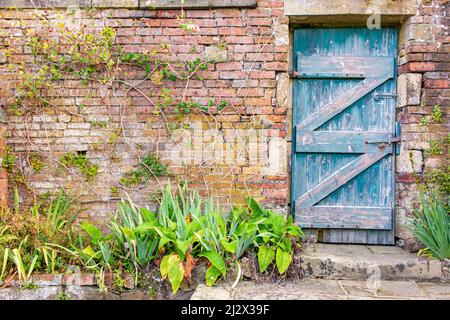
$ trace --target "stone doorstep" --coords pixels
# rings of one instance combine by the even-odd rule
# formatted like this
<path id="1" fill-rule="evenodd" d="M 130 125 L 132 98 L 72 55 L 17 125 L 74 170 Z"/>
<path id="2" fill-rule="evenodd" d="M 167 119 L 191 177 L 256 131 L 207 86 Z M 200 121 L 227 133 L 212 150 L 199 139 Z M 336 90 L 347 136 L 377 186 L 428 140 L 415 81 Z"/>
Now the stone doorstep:
<path id="1" fill-rule="evenodd" d="M 416 254 L 408 252 L 398 247 L 390 246 L 343 245 L 335 244 L 314 244 L 307 247 L 300 255 L 302 268 L 306 277 L 342 280 L 366 280 L 369 278 L 387 280 L 407 280 L 430 281 L 448 281 L 442 262 L 438 260 L 420 258 Z"/>
<path id="2" fill-rule="evenodd" d="M 57 274 L 45 274 L 33 274 L 31 277 L 31 283 L 32 283 L 40 287 L 63 286 L 95 286 L 96 284 L 95 274 L 87 273 L 83 273 L 77 274 L 73 273 Z M 20 287 L 23 282 L 16 277 L 9 283 L 9 287 Z"/>

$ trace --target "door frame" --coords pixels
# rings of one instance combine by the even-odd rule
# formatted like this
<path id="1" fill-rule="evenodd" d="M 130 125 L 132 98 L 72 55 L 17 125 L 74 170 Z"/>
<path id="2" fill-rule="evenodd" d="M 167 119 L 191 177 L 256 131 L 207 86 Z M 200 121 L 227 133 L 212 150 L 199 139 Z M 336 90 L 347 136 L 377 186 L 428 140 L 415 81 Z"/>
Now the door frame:
<path id="1" fill-rule="evenodd" d="M 358 28 L 365 27 L 365 20 L 355 23 L 316 23 L 312 24 L 308 23 L 298 23 L 289 25 L 289 46 L 288 61 L 290 78 L 289 82 L 288 97 L 289 97 L 287 118 L 288 124 L 288 143 L 289 147 L 288 158 L 288 170 L 289 188 L 288 211 L 295 220 L 294 190 L 292 178 L 293 176 L 293 159 L 295 155 L 293 151 L 293 143 L 295 143 L 295 133 L 293 117 L 294 100 L 293 99 L 293 78 L 291 73 L 294 69 L 294 32 L 296 29 L 315 28 Z M 391 230 L 393 242 L 385 244 L 394 246 L 396 234 L 396 207 L 397 202 L 396 183 L 397 179 L 396 164 L 397 157 L 400 143 L 395 145 L 396 151 L 392 155 L 391 173 L 392 171 L 391 186 L 393 194 L 392 205 L 392 226 Z M 401 45 L 400 28 L 401 24 L 396 22 L 390 22 L 382 26 L 382 28 L 393 28 L 397 30 L 397 41 L 396 52 L 394 62 L 394 67 L 396 86 L 398 93 L 398 60 L 399 48 Z M 314 236 L 319 243 L 323 238 L 323 229 L 307 229 L 305 233 Z M 400 135 L 400 125 L 394 120 L 396 134 Z M 396 99 L 394 115 L 396 121 L 398 119 L 397 100 Z"/>

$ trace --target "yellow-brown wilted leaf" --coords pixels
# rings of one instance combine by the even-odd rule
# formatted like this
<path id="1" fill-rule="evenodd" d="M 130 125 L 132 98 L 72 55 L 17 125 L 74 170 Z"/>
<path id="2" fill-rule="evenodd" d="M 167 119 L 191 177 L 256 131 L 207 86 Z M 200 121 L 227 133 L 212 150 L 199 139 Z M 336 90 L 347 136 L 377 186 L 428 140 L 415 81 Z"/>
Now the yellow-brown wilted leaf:
<path id="1" fill-rule="evenodd" d="M 192 278 L 191 277 L 191 272 L 193 268 L 195 265 L 195 261 L 191 254 L 189 253 L 187 253 L 186 257 L 186 261 L 184 267 L 184 276 L 188 279 Z"/>

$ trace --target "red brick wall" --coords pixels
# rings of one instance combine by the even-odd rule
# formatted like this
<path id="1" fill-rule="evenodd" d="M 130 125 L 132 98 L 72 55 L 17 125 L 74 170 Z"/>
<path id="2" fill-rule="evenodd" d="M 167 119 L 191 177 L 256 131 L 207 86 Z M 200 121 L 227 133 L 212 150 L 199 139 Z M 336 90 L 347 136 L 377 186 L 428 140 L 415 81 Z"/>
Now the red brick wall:
<path id="1" fill-rule="evenodd" d="M 170 165 L 172 172 L 207 194 L 215 196 L 224 204 L 239 203 L 248 195 L 256 197 L 266 205 L 286 211 L 289 200 L 289 182 L 290 116 L 288 66 L 289 45 L 288 18 L 283 15 L 283 1 L 259 0 L 255 9 L 239 8 L 200 10 L 185 10 L 186 18 L 199 27 L 198 31 L 191 34 L 179 28 L 179 10 L 106 9 L 81 13 L 82 23 L 93 24 L 99 29 L 109 25 L 117 31 L 117 43 L 130 52 L 158 49 L 163 42 L 171 45 L 167 56 L 189 59 L 218 47 L 226 47 L 226 61 L 207 65 L 209 69 L 200 72 L 201 78 L 188 82 L 186 96 L 204 104 L 211 98 L 229 101 L 230 106 L 212 116 L 195 112 L 181 122 L 183 130 L 176 138 L 167 132 L 161 118 L 147 100 L 133 90 L 125 98 L 125 88 L 119 86 L 117 99 L 108 88 L 97 85 L 88 90 L 77 81 L 69 81 L 60 87 L 59 107 L 67 108 L 70 113 L 58 109 L 36 110 L 25 119 L 8 109 L 7 141 L 18 156 L 17 163 L 28 178 L 28 192 L 23 187 L 21 194 L 24 200 L 62 186 L 73 191 L 88 215 L 101 220 L 115 205 L 117 198 L 111 191 L 112 186 L 120 187 L 119 179 L 149 151 L 158 153 L 164 162 Z M 433 157 L 426 152 L 431 140 L 442 139 L 448 134 L 449 68 L 448 2 L 439 0 L 423 1 L 416 15 L 402 21 L 399 52 L 399 86 L 406 92 L 398 105 L 398 119 L 402 125 L 402 153 L 397 159 L 396 209 L 397 235 L 403 238 L 410 236 L 406 228 L 406 216 L 417 203 L 418 190 L 413 170 L 420 175 L 448 161 L 448 152 Z M 14 94 L 14 74 L 8 71 L 8 63 L 30 59 L 29 50 L 25 45 L 26 30 L 32 28 L 39 31 L 44 29 L 37 12 L 50 21 L 55 21 L 64 10 L 0 10 L 0 48 L 15 48 L 17 52 L 11 59 L 0 54 L 0 104 L 5 108 L 10 105 Z M 169 152 L 175 143 L 190 135 L 194 138 L 200 122 L 200 129 L 210 129 L 210 135 L 219 137 L 224 154 L 232 154 L 232 163 L 204 158 L 197 162 L 179 165 L 179 157 Z M 86 151 L 89 159 L 100 166 L 99 174 L 91 184 L 84 182 L 76 168 L 69 172 L 62 170 L 55 160 L 67 151 Z M 149 195 L 160 190 L 160 185 L 176 181 L 174 177 L 162 177 L 136 189 L 120 188 L 120 196 L 129 193 L 137 202 L 150 204 Z M 27 160 L 27 154 L 40 150 L 49 155 L 41 172 L 33 173 Z M 419 126 L 420 119 L 430 114 L 437 103 L 441 106 L 445 116 L 444 123 L 431 123 L 427 126 Z M 105 142 L 122 122 L 128 138 L 120 137 L 113 146 Z M 164 83 L 174 97 L 179 97 L 186 84 Z M 93 126 L 94 121 L 108 121 L 105 129 Z M 204 147 L 211 146 L 210 137 L 204 137 L 200 144 Z M 155 90 L 147 81 L 140 88 L 146 91 Z M 139 74 L 130 72 L 129 77 L 131 81 L 139 79 Z M 414 159 L 414 170 L 409 161 L 410 152 Z M 246 139 L 255 133 L 257 140 Z M 194 45 L 197 53 L 190 53 Z M 80 104 L 86 106 L 79 111 Z"/>
<path id="2" fill-rule="evenodd" d="M 211 132 L 220 136 L 222 151 L 232 153 L 232 162 L 210 160 L 178 165 L 175 157 L 168 152 L 171 146 L 171 136 L 149 102 L 132 89 L 125 98 L 126 87 L 117 89 L 118 101 L 107 87 L 86 88 L 78 81 L 68 81 L 58 88 L 60 97 L 56 103 L 70 112 L 55 108 L 35 110 L 26 118 L 8 110 L 8 142 L 22 158 L 20 163 L 27 177 L 30 190 L 21 192 L 24 199 L 62 187 L 72 190 L 86 209 L 86 214 L 101 219 L 118 199 L 111 193 L 111 186 L 119 187 L 121 196 L 128 192 L 137 202 L 148 203 L 149 196 L 169 180 L 176 182 L 174 177 L 164 177 L 135 189 L 121 188 L 118 180 L 149 151 L 159 154 L 163 162 L 170 165 L 171 172 L 188 181 L 192 187 L 198 187 L 202 193 L 216 196 L 225 204 L 240 203 L 248 195 L 254 196 L 268 205 L 286 210 L 288 195 L 287 153 L 278 153 L 279 143 L 286 151 L 287 121 L 287 101 L 277 105 L 277 76 L 282 73 L 286 81 L 288 46 L 287 19 L 283 15 L 283 1 L 259 1 L 256 9 L 185 10 L 185 19 L 198 26 L 198 32 L 191 33 L 181 30 L 179 20 L 180 10 L 105 9 L 89 13 L 81 11 L 82 23 L 99 27 L 109 26 L 116 29 L 118 43 L 127 53 L 160 50 L 162 42 L 171 45 L 165 58 L 189 59 L 203 55 L 208 48 L 224 45 L 227 57 L 225 62 L 207 64 L 209 69 L 200 71 L 201 80 L 195 79 L 188 82 L 186 97 L 204 104 L 211 98 L 228 102 L 229 106 L 211 116 L 195 112 L 182 121 L 184 129 L 193 136 L 199 123 L 205 129 L 212 128 Z M 1 47 L 14 47 L 17 53 L 2 64 L 2 86 L 0 93 L 1 105 L 10 105 L 15 76 L 7 71 L 8 63 L 31 59 L 24 37 L 27 29 L 32 28 L 37 32 L 48 32 L 34 10 L 2 10 L 0 14 Z M 67 151 L 87 151 L 87 158 L 100 166 L 99 174 L 92 183 L 85 183 L 76 168 L 69 172 L 63 170 L 51 157 L 57 159 Z M 38 151 L 48 154 L 49 158 L 44 157 L 45 167 L 37 174 L 30 169 L 26 156 Z M 121 136 L 113 146 L 104 143 L 123 122 L 128 140 Z M 186 83 L 166 83 L 162 86 L 170 89 L 173 96 L 178 98 L 184 91 Z M 51 21 L 65 11 L 39 10 L 41 14 Z M 147 81 L 138 88 L 145 91 L 160 90 Z M 281 169 L 269 167 L 274 156 L 280 156 Z M 93 121 L 107 121 L 107 128 L 94 128 Z M 129 81 L 139 79 L 139 73 L 129 72 Z M 211 143 L 204 137 L 202 147 L 208 147 Z M 255 141 L 245 139 L 256 132 Z M 175 121 L 173 115 L 168 114 L 169 121 Z M 85 106 L 78 117 L 80 104 Z M 94 144 L 101 144 L 100 150 L 95 149 Z M 195 46 L 196 54 L 190 53 Z"/>
<path id="3" fill-rule="evenodd" d="M 399 86 L 404 78 L 406 82 L 408 97 L 403 103 L 399 103 L 398 116 L 401 126 L 402 153 L 397 159 L 397 181 L 396 188 L 397 198 L 396 205 L 397 235 L 407 239 L 411 237 L 410 232 L 406 227 L 407 217 L 413 207 L 418 205 L 419 194 L 417 179 L 445 164 L 448 166 L 448 150 L 444 149 L 441 154 L 429 154 L 430 141 L 441 141 L 448 137 L 449 130 L 450 82 L 450 38 L 448 34 L 449 19 L 448 15 L 449 3 L 445 1 L 423 1 L 419 6 L 417 14 L 409 19 L 403 26 L 401 31 L 399 57 Z M 440 124 L 429 117 L 436 105 L 442 109 L 444 119 Z M 430 118 L 429 125 L 420 124 L 421 118 Z M 414 163 L 414 169 L 410 162 L 410 155 Z"/>
<path id="4" fill-rule="evenodd" d="M 8 176 L 7 172 L 4 168 L 0 168 L 0 206 L 3 205 L 7 205 L 8 203 Z M 6 126 L 0 126 L 0 153 L 3 153 L 5 149 L 6 143 Z"/>

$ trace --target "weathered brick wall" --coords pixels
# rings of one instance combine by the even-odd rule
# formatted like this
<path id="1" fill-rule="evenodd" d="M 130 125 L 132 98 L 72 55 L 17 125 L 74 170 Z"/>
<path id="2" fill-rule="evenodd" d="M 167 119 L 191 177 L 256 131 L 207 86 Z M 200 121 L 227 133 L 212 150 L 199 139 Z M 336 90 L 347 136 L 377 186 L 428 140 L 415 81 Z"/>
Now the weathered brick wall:
<path id="1" fill-rule="evenodd" d="M 141 203 L 150 203 L 149 196 L 169 180 L 175 182 L 175 177 L 160 177 L 136 189 L 121 188 L 119 179 L 149 151 L 156 152 L 180 180 L 186 179 L 205 194 L 216 196 L 225 204 L 241 202 L 247 195 L 255 196 L 266 205 L 286 211 L 289 203 L 290 99 L 288 69 L 289 44 L 288 19 L 283 12 L 283 0 L 258 0 L 256 8 L 215 8 L 204 10 L 186 9 L 186 17 L 199 27 L 196 33 L 188 33 L 179 27 L 180 10 L 115 8 L 81 12 L 81 22 L 99 28 L 110 26 L 117 30 L 117 42 L 128 52 L 152 51 L 163 43 L 170 44 L 168 57 L 218 56 L 226 61 L 208 65 L 208 70 L 200 71 L 201 79 L 189 81 L 185 95 L 205 105 L 210 98 L 227 101 L 230 106 L 212 116 L 197 112 L 184 119 L 179 129 L 170 134 L 150 103 L 133 90 L 125 94 L 126 89 L 118 88 L 115 93 L 100 84 L 87 88 L 74 80 L 64 83 L 59 106 L 71 112 L 58 109 L 38 110 L 25 119 L 7 108 L 14 93 L 14 74 L 7 71 L 10 62 L 29 59 L 29 50 L 25 45 L 26 29 L 42 29 L 41 15 L 50 21 L 57 20 L 57 13 L 65 13 L 64 9 L 0 10 L 0 48 L 16 48 L 18 53 L 10 59 L 0 53 L 0 103 L 8 112 L 7 142 L 16 153 L 19 166 L 28 178 L 29 192 L 22 188 L 22 200 L 62 187 L 71 189 L 85 210 L 93 218 L 100 219 L 114 207 L 118 197 L 111 192 L 111 186 L 119 187 L 122 196 L 126 193 Z M 403 238 L 411 236 L 405 227 L 406 215 L 417 202 L 417 186 L 413 171 L 420 175 L 446 161 L 447 151 L 438 156 L 426 154 L 430 140 L 442 139 L 448 134 L 449 68 L 448 2 L 440 0 L 422 1 L 415 16 L 402 19 L 399 53 L 399 89 L 398 118 L 402 125 L 402 151 L 397 160 L 396 209 L 397 235 Z M 75 167 L 64 171 L 55 160 L 68 151 L 86 152 L 88 158 L 101 167 L 93 182 L 86 183 Z M 440 124 L 419 125 L 420 118 L 430 114 L 437 103 L 441 106 L 446 120 Z M 35 174 L 26 155 L 37 150 L 49 155 L 42 170 Z M 214 144 L 223 154 L 213 158 L 215 152 L 185 153 L 175 151 L 180 141 L 204 150 Z M 185 84 L 163 83 L 176 96 L 182 94 Z M 106 142 L 122 124 L 125 133 L 113 144 Z M 153 90 L 147 81 L 138 87 L 144 90 Z M 129 73 L 131 81 L 139 80 L 139 74 Z M 94 122 L 107 122 L 106 127 L 97 127 Z M 414 159 L 414 171 L 409 159 L 411 153 Z"/>
<path id="2" fill-rule="evenodd" d="M 450 6 L 448 1 L 422 1 L 419 5 L 417 14 L 406 21 L 400 32 L 398 80 L 399 93 L 398 102 L 398 120 L 401 124 L 401 153 L 397 158 L 396 208 L 397 236 L 407 239 L 411 237 L 411 233 L 406 227 L 407 214 L 418 204 L 419 194 L 417 178 L 444 165 L 449 165 L 448 158 L 448 150 L 442 150 L 442 154 L 431 154 L 428 150 L 432 141 L 441 141 L 448 137 L 449 130 L 450 82 L 449 74 L 450 68 L 450 39 L 448 28 L 450 24 L 448 13 Z M 443 121 L 439 123 L 429 118 L 437 104 L 443 112 Z M 430 119 L 428 124 L 420 123 L 423 118 Z"/>
<path id="3" fill-rule="evenodd" d="M 0 168 L 0 205 L 7 205 L 8 203 L 8 174 L 6 169 L 2 168 Z M 0 123 L 0 153 L 3 153 L 5 149 L 6 145 L 6 133 L 7 129 L 6 125 L 2 123 L 1 125 Z"/>

